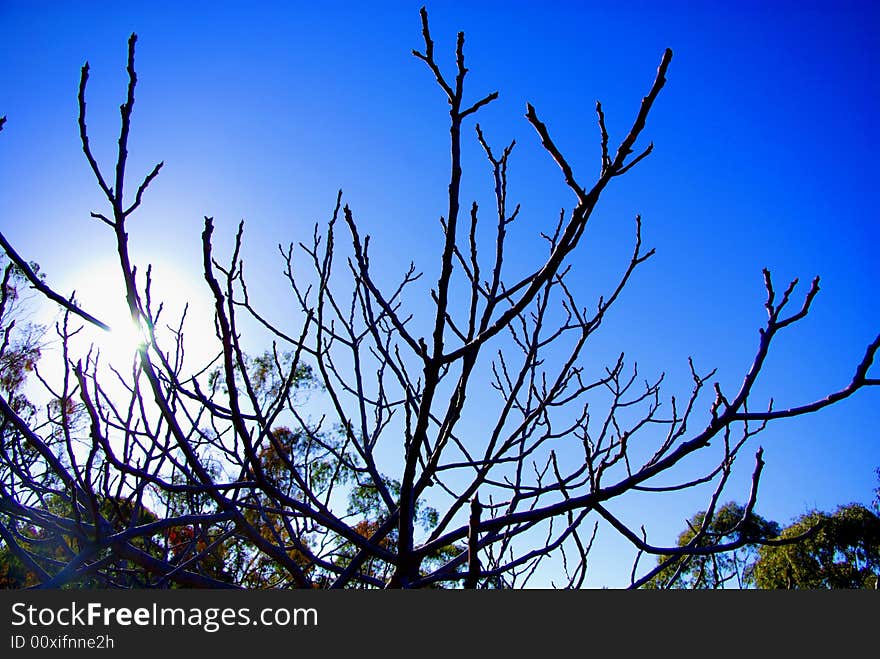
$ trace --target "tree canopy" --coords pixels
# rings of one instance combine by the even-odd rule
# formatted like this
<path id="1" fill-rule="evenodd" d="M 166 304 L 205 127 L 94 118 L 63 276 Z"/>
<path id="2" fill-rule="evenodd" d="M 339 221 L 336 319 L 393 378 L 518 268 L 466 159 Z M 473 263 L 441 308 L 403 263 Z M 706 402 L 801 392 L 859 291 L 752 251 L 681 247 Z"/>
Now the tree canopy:
<path id="1" fill-rule="evenodd" d="M 877 589 L 880 576 L 880 517 L 860 503 L 841 506 L 833 513 L 814 511 L 802 515 L 779 535 L 783 539 L 808 534 L 804 540 L 791 544 L 761 547 L 754 568 L 754 576 L 757 587 L 766 589 Z"/>
<path id="2" fill-rule="evenodd" d="M 707 519 L 707 511 L 700 511 L 688 520 L 688 527 L 678 538 L 678 547 L 719 547 L 726 544 L 729 549 L 719 553 L 659 556 L 657 569 L 644 588 L 700 589 L 757 587 L 763 589 L 877 589 L 880 572 L 880 517 L 864 505 L 854 503 L 838 507 L 835 512 L 810 511 L 798 517 L 793 523 L 781 530 L 779 524 L 746 511 L 742 505 L 731 502 L 722 506 Z"/>
<path id="3" fill-rule="evenodd" d="M 658 571 L 644 587 L 649 588 L 698 589 L 715 589 L 727 587 L 744 587 L 754 583 L 753 564 L 757 554 L 757 542 L 779 536 L 781 527 L 775 522 L 769 521 L 734 502 L 727 502 L 707 518 L 707 511 L 699 511 L 687 521 L 687 529 L 678 536 L 678 547 L 704 548 L 727 544 L 732 548 L 725 552 L 717 553 L 684 555 L 662 555 L 658 557 Z"/>

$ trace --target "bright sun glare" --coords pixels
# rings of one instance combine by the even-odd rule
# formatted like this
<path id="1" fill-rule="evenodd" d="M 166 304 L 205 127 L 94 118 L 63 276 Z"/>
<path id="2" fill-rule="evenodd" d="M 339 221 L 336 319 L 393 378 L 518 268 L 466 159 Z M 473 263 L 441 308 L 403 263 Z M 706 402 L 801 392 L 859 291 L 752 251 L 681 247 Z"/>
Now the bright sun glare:
<path id="1" fill-rule="evenodd" d="M 86 326 L 82 338 L 100 351 L 101 361 L 118 369 L 130 366 L 140 348 L 148 342 L 148 329 L 142 320 L 140 324 L 133 320 L 125 300 L 124 286 L 118 264 L 107 260 L 71 276 L 73 284 L 67 289 L 75 287 L 77 300 L 82 308 L 111 327 L 109 332 L 93 326 Z M 155 312 L 159 302 L 163 302 L 163 310 L 155 331 L 162 348 L 166 351 L 173 347 L 173 338 L 166 325 L 178 326 L 181 315 L 188 304 L 184 328 L 188 352 L 187 361 L 195 365 L 207 355 L 206 347 L 213 344 L 213 318 L 211 309 L 205 300 L 205 292 L 197 288 L 197 282 L 173 266 L 157 262 L 153 267 L 152 299 Z M 143 278 L 138 276 L 138 288 L 142 295 Z"/>

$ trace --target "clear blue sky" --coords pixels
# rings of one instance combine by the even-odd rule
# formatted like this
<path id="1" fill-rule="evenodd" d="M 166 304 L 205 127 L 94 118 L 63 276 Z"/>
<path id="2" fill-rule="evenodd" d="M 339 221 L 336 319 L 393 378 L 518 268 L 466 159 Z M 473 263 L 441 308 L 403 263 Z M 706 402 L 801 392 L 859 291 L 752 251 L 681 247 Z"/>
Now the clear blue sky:
<path id="1" fill-rule="evenodd" d="M 643 214 L 645 242 L 659 251 L 635 279 L 590 354 L 598 366 L 625 350 L 646 376 L 667 371 L 666 394 L 689 392 L 687 355 L 703 370 L 716 366 L 727 391 L 738 385 L 750 362 L 764 316 L 761 268 L 770 267 L 778 284 L 822 275 L 822 290 L 807 321 L 780 336 L 759 391 L 785 406 L 802 403 L 847 384 L 866 346 L 880 330 L 877 191 L 880 12 L 872 2 L 542 2 L 432 2 L 428 6 L 439 59 L 450 67 L 456 31 L 465 30 L 471 99 L 499 89 L 501 97 L 478 117 L 493 145 L 518 140 L 511 164 L 510 197 L 524 206 L 512 245 L 526 263 L 561 207 L 573 201 L 522 113 L 531 101 L 584 182 L 598 172 L 599 144 L 593 104 L 602 100 L 613 142 L 623 137 L 667 47 L 675 51 L 668 78 L 643 137 L 656 143 L 654 155 L 611 187 L 601 202 L 577 264 L 585 304 L 602 292 L 598 285 L 626 264 L 635 213 Z M 97 255 L 113 248 L 107 228 L 87 216 L 103 204 L 77 142 L 76 92 L 82 61 L 90 61 L 89 122 L 97 155 L 107 163 L 115 147 L 128 33 L 138 32 L 138 85 L 129 170 L 134 177 L 162 159 L 166 164 L 131 228 L 135 254 L 164 259 L 196 277 L 203 215 L 212 215 L 226 244 L 240 218 L 247 220 L 245 257 L 253 280 L 266 281 L 258 301 L 273 305 L 281 284 L 275 244 L 308 239 L 314 221 L 327 219 L 339 187 L 374 242 L 373 262 L 386 277 L 401 272 L 411 259 L 434 280 L 448 172 L 446 105 L 425 66 L 408 53 L 421 45 L 417 3 L 220 3 L 1 2 L 0 11 L 0 114 L 9 118 L 0 140 L 0 225 L 7 238 L 63 287 Z M 808 508 L 871 500 L 880 458 L 880 392 L 868 391 L 816 416 L 773 426 L 760 439 L 767 460 L 758 511 L 785 524 Z M 705 497 L 700 494 L 621 514 L 643 517 L 655 542 L 671 542 Z M 464 196 L 491 208 L 490 175 L 468 131 Z M 609 539 L 597 555 L 593 585 L 620 583 L 609 570 L 618 546 Z M 746 458 L 728 498 L 745 498 L 750 461 Z"/>

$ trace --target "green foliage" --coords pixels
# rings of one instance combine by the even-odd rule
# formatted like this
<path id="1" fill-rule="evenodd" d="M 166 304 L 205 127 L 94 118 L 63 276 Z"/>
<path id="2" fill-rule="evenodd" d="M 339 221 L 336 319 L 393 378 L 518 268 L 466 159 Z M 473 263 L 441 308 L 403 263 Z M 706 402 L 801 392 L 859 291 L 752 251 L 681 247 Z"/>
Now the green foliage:
<path id="1" fill-rule="evenodd" d="M 0 338 L 0 391 L 15 414 L 29 422 L 37 412 L 36 406 L 27 398 L 23 390 L 28 377 L 32 374 L 41 355 L 41 340 L 45 329 L 26 321 L 27 311 L 27 280 L 18 267 L 8 262 L 5 256 L 0 256 Z M 3 458 L 0 462 L 0 487 L 4 494 L 11 489 L 16 477 L 11 466 L 13 462 L 22 473 L 45 482 L 45 473 L 40 466 L 40 456 L 23 438 L 21 433 L 0 413 L 0 448 Z M 0 540 L 0 588 L 22 587 L 30 584 L 33 576 L 13 554 L 4 541 Z M 12 533 L 19 533 L 22 538 L 38 543 L 43 542 L 37 530 L 30 525 L 19 530 L 8 516 L 0 516 L 0 521 Z M 32 271 L 38 272 L 39 266 L 31 264 Z"/>
<path id="2" fill-rule="evenodd" d="M 261 355 L 254 356 L 243 354 L 243 360 L 250 385 L 261 404 L 280 396 L 301 394 L 318 386 L 310 367 L 300 362 L 293 368 L 294 355 L 290 352 L 279 353 L 272 351 L 264 351 Z M 228 394 L 223 367 L 219 367 L 210 373 L 208 381 L 211 388 Z M 236 363 L 233 367 L 236 377 L 236 388 L 244 390 L 240 369 Z"/>
<path id="3" fill-rule="evenodd" d="M 41 340 L 45 332 L 45 328 L 27 321 L 28 304 L 27 281 L 21 271 L 14 264 L 6 262 L 6 258 L 0 255 L 0 319 L 0 388 L 14 411 L 19 414 L 28 415 L 33 414 L 33 406 L 21 392 L 27 378 L 34 370 L 41 355 Z M 38 272 L 40 267 L 36 264 L 30 264 L 33 271 Z"/>
<path id="4" fill-rule="evenodd" d="M 743 506 L 729 501 L 716 511 L 703 535 L 693 544 L 694 539 L 703 526 L 707 511 L 700 511 L 688 520 L 688 528 L 680 534 L 677 544 L 681 548 L 687 546 L 706 547 L 714 545 L 743 542 L 748 543 L 740 549 L 716 554 L 682 556 L 674 560 L 644 586 L 649 589 L 671 588 L 676 589 L 716 589 L 731 585 L 742 587 L 754 583 L 751 566 L 756 554 L 755 543 L 750 541 L 776 537 L 780 532 L 780 525 L 753 513 L 744 519 L 745 511 Z M 658 566 L 675 557 L 671 555 L 660 555 L 658 559 Z"/>
<path id="5" fill-rule="evenodd" d="M 355 530 L 365 537 L 369 537 L 386 521 L 388 512 L 376 487 L 371 483 L 358 483 L 351 491 L 349 497 L 348 514 L 361 519 L 354 526 Z M 439 548 L 426 556 L 422 568 L 423 573 L 447 562 L 466 550 L 453 544 Z M 420 501 L 416 504 L 415 521 L 425 532 L 429 531 L 438 523 L 439 515 L 435 509 Z M 370 558 L 363 572 L 385 582 L 391 575 L 394 566 L 374 558 Z M 356 547 L 351 543 L 344 543 L 340 548 L 337 555 L 337 562 L 341 565 L 347 564 L 357 553 Z M 395 479 L 383 478 L 384 485 L 394 500 L 399 500 L 400 492 L 400 483 Z M 381 542 L 381 546 L 392 551 L 396 550 L 398 539 L 398 531 L 395 527 Z"/>
<path id="6" fill-rule="evenodd" d="M 798 543 L 781 546 L 766 546 L 761 548 L 754 572 L 758 587 L 766 589 L 854 589 L 877 588 L 880 575 L 880 517 L 862 505 L 852 504 L 840 507 L 832 514 L 816 511 L 808 512 L 783 531 L 781 537 L 786 538 L 796 537 L 818 527 L 813 535 Z"/>

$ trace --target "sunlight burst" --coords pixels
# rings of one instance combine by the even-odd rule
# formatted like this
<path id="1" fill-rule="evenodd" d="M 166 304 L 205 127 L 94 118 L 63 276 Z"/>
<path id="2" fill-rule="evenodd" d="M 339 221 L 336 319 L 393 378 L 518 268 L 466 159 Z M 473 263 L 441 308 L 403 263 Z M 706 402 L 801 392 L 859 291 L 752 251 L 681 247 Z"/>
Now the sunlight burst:
<path id="1" fill-rule="evenodd" d="M 140 350 L 150 344 L 150 330 L 145 319 L 134 321 L 126 303 L 124 285 L 117 263 L 106 261 L 72 274 L 71 281 L 76 282 L 76 298 L 81 307 L 111 327 L 109 332 L 93 326 L 83 328 L 82 339 L 99 352 L 101 361 L 118 369 L 130 366 Z M 191 348 L 186 361 L 194 365 L 207 357 L 214 342 L 212 307 L 205 301 L 205 293 L 197 287 L 194 278 L 183 273 L 179 268 L 164 262 L 154 264 L 152 289 L 153 313 L 157 311 L 161 301 L 162 309 L 158 325 L 152 329 L 163 351 L 174 348 L 174 337 L 168 326 L 177 328 L 185 309 L 186 317 L 183 328 Z M 139 290 L 142 294 L 143 278 L 138 277 Z"/>

